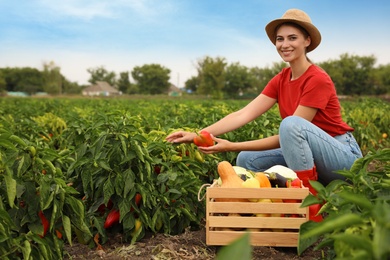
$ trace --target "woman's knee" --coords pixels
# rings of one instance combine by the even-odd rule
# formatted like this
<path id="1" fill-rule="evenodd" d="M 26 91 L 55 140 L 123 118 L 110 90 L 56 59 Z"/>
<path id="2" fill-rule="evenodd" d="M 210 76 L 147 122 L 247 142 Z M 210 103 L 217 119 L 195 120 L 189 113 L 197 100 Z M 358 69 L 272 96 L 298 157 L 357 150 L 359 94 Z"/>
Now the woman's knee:
<path id="1" fill-rule="evenodd" d="M 239 153 L 236 159 L 236 165 L 242 167 L 246 168 L 247 167 L 248 157 L 248 152 L 243 151 Z"/>
<path id="2" fill-rule="evenodd" d="M 298 116 L 288 116 L 282 120 L 281 125 L 280 123 L 279 134 L 281 135 L 285 133 L 290 133 L 295 130 L 302 124 L 302 120 L 306 120 Z"/>
<path id="3" fill-rule="evenodd" d="M 281 153 L 281 149 L 272 149 L 274 150 L 258 151 L 243 151 L 239 153 L 236 159 L 236 165 L 247 169 L 253 171 L 263 171 L 275 165 L 285 165 L 285 161 Z"/>

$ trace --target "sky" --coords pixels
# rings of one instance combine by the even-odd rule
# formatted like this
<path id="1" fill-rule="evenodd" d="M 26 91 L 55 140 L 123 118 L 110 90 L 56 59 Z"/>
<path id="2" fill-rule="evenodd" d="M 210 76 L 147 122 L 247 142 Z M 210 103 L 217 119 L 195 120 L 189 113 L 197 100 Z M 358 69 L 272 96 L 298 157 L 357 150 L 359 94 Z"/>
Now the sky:
<path id="1" fill-rule="evenodd" d="M 81 85 L 87 84 L 91 74 L 86 70 L 101 67 L 118 74 L 126 71 L 131 72 L 134 67 L 149 64 L 158 64 L 170 70 L 171 83 L 184 88 L 185 81 L 198 74 L 196 68 L 199 61 L 208 56 L 214 58 L 224 58 L 228 64 L 237 63 L 244 66 L 264 68 L 282 60 L 267 37 L 264 29 L 267 23 L 282 16 L 288 9 L 297 8 L 305 11 L 322 34 L 322 41 L 319 47 L 307 55 L 315 63 L 331 60 L 338 60 L 342 54 L 376 57 L 377 65 L 390 64 L 390 1 L 386 0 L 367 1 L 361 0 L 316 0 L 157 0 L 0 0 L 0 68 L 9 67 L 31 67 L 42 70 L 45 63 L 54 62 L 66 78 Z"/>

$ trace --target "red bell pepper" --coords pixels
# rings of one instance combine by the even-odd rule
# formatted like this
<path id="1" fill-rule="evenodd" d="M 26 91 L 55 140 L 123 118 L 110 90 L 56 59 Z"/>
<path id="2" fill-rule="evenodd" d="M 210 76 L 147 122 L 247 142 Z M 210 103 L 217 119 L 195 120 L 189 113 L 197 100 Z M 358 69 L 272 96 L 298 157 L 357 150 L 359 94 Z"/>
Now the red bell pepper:
<path id="1" fill-rule="evenodd" d="M 104 228 L 106 229 L 109 228 L 114 225 L 118 223 L 119 223 L 120 217 L 120 213 L 118 209 L 113 209 L 108 215 L 104 224 Z"/>
<path id="2" fill-rule="evenodd" d="M 193 141 L 196 146 L 205 147 L 213 146 L 214 144 L 214 142 L 212 138 L 210 133 L 204 130 L 200 132 L 199 135 L 196 136 Z"/>
<path id="3" fill-rule="evenodd" d="M 43 228 L 43 235 L 40 235 L 40 237 L 44 237 L 46 234 L 49 228 L 49 222 L 44 215 L 42 211 L 38 211 L 40 212 L 38 214 L 41 220 L 41 221 Z"/>

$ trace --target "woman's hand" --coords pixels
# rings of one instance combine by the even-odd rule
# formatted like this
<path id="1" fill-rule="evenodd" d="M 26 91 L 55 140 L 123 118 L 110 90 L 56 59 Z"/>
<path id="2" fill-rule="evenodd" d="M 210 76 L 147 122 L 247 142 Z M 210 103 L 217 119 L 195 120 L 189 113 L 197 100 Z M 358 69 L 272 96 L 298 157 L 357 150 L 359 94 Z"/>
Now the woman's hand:
<path id="1" fill-rule="evenodd" d="M 198 150 L 206 154 L 209 154 L 223 152 L 231 151 L 233 143 L 227 140 L 219 138 L 217 138 L 212 135 L 212 138 L 215 143 L 215 145 L 207 147 L 198 147 Z"/>
<path id="2" fill-rule="evenodd" d="M 192 132 L 181 131 L 177 131 L 168 135 L 166 138 L 167 141 L 173 143 L 192 143 L 194 138 L 198 135 L 197 134 Z"/>

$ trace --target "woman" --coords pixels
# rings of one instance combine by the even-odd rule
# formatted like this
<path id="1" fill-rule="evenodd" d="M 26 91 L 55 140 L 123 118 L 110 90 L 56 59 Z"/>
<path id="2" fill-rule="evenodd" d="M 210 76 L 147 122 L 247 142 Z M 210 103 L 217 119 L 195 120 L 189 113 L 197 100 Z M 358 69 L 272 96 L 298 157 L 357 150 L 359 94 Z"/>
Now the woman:
<path id="1" fill-rule="evenodd" d="M 309 180 L 317 180 L 325 185 L 335 179 L 342 179 L 343 177 L 334 171 L 345 169 L 349 169 L 355 160 L 362 156 L 359 146 L 351 133 L 353 129 L 342 120 L 339 103 L 334 85 L 329 76 L 322 69 L 315 65 L 305 55 L 316 48 L 321 43 L 321 35 L 318 29 L 313 25 L 309 16 L 301 10 L 291 9 L 286 12 L 281 19 L 272 20 L 265 28 L 267 34 L 283 61 L 288 62 L 290 66 L 284 69 L 270 81 L 260 95 L 242 109 L 232 113 L 215 123 L 203 129 L 211 133 L 216 144 L 210 147 L 198 147 L 204 154 L 231 151 L 240 152 L 237 158 L 237 165 L 255 171 L 263 171 L 275 165 L 284 165 L 295 171 L 304 184 L 314 194 L 316 193 L 309 184 Z M 236 129 L 257 118 L 270 109 L 277 102 L 282 120 L 278 135 L 258 140 L 242 142 L 234 142 L 214 137 Z M 191 142 L 197 134 L 183 131 L 178 131 L 167 136 L 167 141 L 176 143 Z"/>

